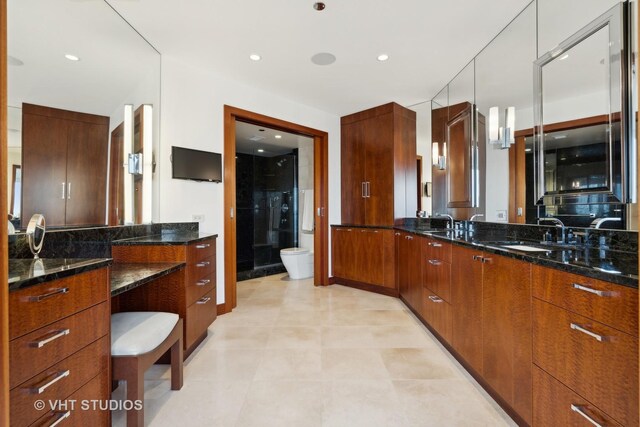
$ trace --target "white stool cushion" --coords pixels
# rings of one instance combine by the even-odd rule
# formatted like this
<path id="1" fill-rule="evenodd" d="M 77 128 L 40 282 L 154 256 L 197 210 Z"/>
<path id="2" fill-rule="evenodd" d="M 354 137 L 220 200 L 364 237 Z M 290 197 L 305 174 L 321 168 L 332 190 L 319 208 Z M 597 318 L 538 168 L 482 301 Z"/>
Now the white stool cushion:
<path id="1" fill-rule="evenodd" d="M 111 356 L 134 356 L 149 352 L 159 346 L 168 336 L 175 326 L 179 319 L 178 314 L 161 312 L 122 312 L 111 315 Z"/>

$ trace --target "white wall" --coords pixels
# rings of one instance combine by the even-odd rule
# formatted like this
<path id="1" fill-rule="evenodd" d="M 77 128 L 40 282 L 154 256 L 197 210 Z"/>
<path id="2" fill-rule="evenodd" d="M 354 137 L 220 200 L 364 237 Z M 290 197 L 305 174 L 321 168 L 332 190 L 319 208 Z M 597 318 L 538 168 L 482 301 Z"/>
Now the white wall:
<path id="1" fill-rule="evenodd" d="M 427 182 L 431 182 L 432 173 L 431 146 L 431 102 L 428 101 L 408 108 L 416 112 L 416 147 L 417 155 L 422 156 L 422 185 Z M 432 212 L 432 198 L 422 196 L 422 210 L 426 211 L 429 216 Z"/>
<path id="2" fill-rule="evenodd" d="M 277 95 L 218 76 L 210 70 L 204 70 L 191 66 L 171 57 L 162 56 L 161 132 L 160 149 L 156 157 L 158 165 L 156 173 L 160 187 L 158 204 L 159 208 L 154 214 L 154 222 L 177 222 L 192 221 L 192 214 L 205 214 L 205 219 L 200 225 L 200 230 L 218 234 L 217 247 L 217 260 L 218 304 L 224 302 L 224 259 L 223 184 L 201 183 L 172 179 L 169 158 L 172 145 L 223 153 L 222 157 L 235 154 L 223 152 L 224 140 L 223 106 L 228 105 L 329 132 L 329 198 L 328 215 L 330 224 L 340 223 L 340 122 L 338 116 L 296 103 Z"/>

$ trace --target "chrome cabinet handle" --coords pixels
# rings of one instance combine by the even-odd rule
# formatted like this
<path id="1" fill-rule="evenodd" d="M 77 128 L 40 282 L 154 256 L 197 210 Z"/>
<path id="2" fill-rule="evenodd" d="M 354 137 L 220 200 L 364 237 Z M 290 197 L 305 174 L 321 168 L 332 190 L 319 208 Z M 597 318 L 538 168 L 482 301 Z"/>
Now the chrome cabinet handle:
<path id="1" fill-rule="evenodd" d="M 397 232 L 393 234 L 396 236 L 400 236 L 401 233 Z"/>
<path id="2" fill-rule="evenodd" d="M 64 413 L 58 413 L 53 416 L 53 421 L 52 423 L 47 426 L 49 427 L 54 427 L 56 426 L 64 420 L 70 417 L 72 411 L 68 411 Z"/>
<path id="3" fill-rule="evenodd" d="M 570 326 L 572 330 L 575 330 L 583 333 L 589 336 L 590 336 L 600 342 L 601 342 L 605 341 L 605 337 L 604 337 L 589 330 L 575 323 L 571 323 Z"/>
<path id="4" fill-rule="evenodd" d="M 438 260 L 433 259 L 429 259 L 428 262 L 432 265 L 433 265 L 437 266 L 442 264 L 442 262 Z"/>
<path id="5" fill-rule="evenodd" d="M 196 266 L 199 267 L 205 267 L 211 264 L 210 263 L 209 261 L 205 261 L 203 262 L 197 263 Z"/>
<path id="6" fill-rule="evenodd" d="M 68 189 L 67 190 L 67 199 L 70 199 L 71 197 L 71 185 L 70 181 L 67 185 Z"/>
<path id="7" fill-rule="evenodd" d="M 431 246 L 436 247 L 442 247 L 442 244 L 436 243 L 430 243 Z"/>
<path id="8" fill-rule="evenodd" d="M 436 296 L 431 295 L 431 296 L 428 297 L 432 302 L 437 303 L 442 303 L 443 301 L 442 299 Z"/>
<path id="9" fill-rule="evenodd" d="M 41 394 L 48 388 L 57 382 L 66 377 L 70 375 L 70 370 L 65 370 L 67 371 L 62 371 L 57 373 L 54 378 L 42 385 L 30 388 L 31 393 L 34 394 Z"/>
<path id="10" fill-rule="evenodd" d="M 596 427 L 602 427 L 604 426 L 596 421 L 585 412 L 583 411 L 582 406 L 571 404 L 570 409 L 571 407 L 571 410 L 577 413 L 587 420 L 589 422 Z"/>
<path id="11" fill-rule="evenodd" d="M 362 182 L 361 184 L 361 188 L 362 198 L 366 198 L 366 182 Z"/>
<path id="12" fill-rule="evenodd" d="M 594 289 L 577 283 L 573 283 L 572 286 L 575 289 L 583 291 L 594 294 L 601 297 L 608 297 L 613 296 L 614 293 L 612 292 L 603 291 Z"/>
<path id="13" fill-rule="evenodd" d="M 411 236 L 405 236 L 405 239 L 408 240 L 413 240 L 413 237 Z"/>
<path id="14" fill-rule="evenodd" d="M 202 244 L 196 245 L 197 250 L 198 249 L 202 249 L 210 247 L 210 244 L 206 243 L 207 244 Z"/>
<path id="15" fill-rule="evenodd" d="M 370 198 L 371 196 L 370 186 L 370 182 L 366 182 L 367 198 Z"/>
<path id="16" fill-rule="evenodd" d="M 26 299 L 30 302 L 39 302 L 57 295 L 60 294 L 65 294 L 69 292 L 69 288 L 58 288 L 46 294 L 37 296 L 31 296 Z"/>
<path id="17" fill-rule="evenodd" d="M 66 199 L 66 183 L 64 182 L 61 183 L 62 187 L 62 190 L 61 199 Z"/>
<path id="18" fill-rule="evenodd" d="M 484 263 L 491 263 L 492 261 L 492 259 L 490 258 L 481 257 L 481 262 Z"/>
<path id="19" fill-rule="evenodd" d="M 203 279 L 201 280 L 200 280 L 196 283 L 198 287 L 199 286 L 204 286 L 210 283 L 212 281 L 209 279 Z"/>
<path id="20" fill-rule="evenodd" d="M 46 338 L 41 339 L 38 341 L 34 341 L 29 343 L 29 347 L 36 348 L 41 348 L 47 344 L 64 336 L 69 335 L 70 331 L 70 329 L 66 329 L 62 330 L 54 331 L 52 335 Z"/>
<path id="21" fill-rule="evenodd" d="M 484 258 L 480 255 L 473 255 L 472 259 L 475 261 L 482 261 L 483 259 Z"/>
<path id="22" fill-rule="evenodd" d="M 211 299 L 211 297 L 204 297 L 200 299 L 195 303 L 198 304 L 204 304 L 208 303 Z"/>

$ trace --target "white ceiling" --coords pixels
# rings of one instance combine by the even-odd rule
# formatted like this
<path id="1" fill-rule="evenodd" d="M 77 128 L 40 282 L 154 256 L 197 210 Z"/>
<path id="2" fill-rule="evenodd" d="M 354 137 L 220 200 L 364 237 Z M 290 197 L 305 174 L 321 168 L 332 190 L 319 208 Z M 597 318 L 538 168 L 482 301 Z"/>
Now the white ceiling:
<path id="1" fill-rule="evenodd" d="M 261 126 L 243 122 L 236 122 L 236 152 L 240 153 L 249 154 L 265 157 L 271 157 L 284 154 L 289 154 L 293 149 L 297 149 L 303 144 L 313 144 L 313 139 L 308 137 L 280 131 Z M 257 152 L 260 148 L 263 152 Z M 275 137 L 280 135 L 280 139 Z"/>
<path id="2" fill-rule="evenodd" d="M 162 53 L 206 69 L 334 114 L 343 115 L 391 101 L 411 105 L 430 99 L 477 53 L 528 4 L 531 0 L 461 0 L 457 1 L 395 0 L 326 0 L 326 10 L 319 12 L 313 10 L 313 0 L 246 0 L 242 1 L 196 0 L 177 2 L 173 0 L 108 0 L 132 25 Z M 310 57 L 319 52 L 330 52 L 338 58 L 333 65 L 318 66 L 311 63 Z M 376 58 L 381 52 L 390 55 L 388 62 L 378 62 Z M 251 53 L 259 53 L 263 59 L 257 63 L 248 59 Z"/>

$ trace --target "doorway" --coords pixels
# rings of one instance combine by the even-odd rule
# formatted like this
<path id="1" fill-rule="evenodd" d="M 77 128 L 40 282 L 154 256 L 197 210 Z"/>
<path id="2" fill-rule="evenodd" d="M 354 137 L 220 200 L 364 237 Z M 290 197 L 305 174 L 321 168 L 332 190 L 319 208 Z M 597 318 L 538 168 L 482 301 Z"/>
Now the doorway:
<path id="1" fill-rule="evenodd" d="M 311 138 L 313 142 L 313 208 L 315 223 L 313 234 L 314 264 L 314 285 L 319 286 L 325 286 L 329 284 L 328 268 L 328 219 L 327 215 L 328 199 L 328 133 L 271 117 L 225 105 L 224 110 L 224 229 L 225 237 L 224 241 L 225 257 L 224 261 L 225 269 L 225 302 L 218 314 L 231 312 L 237 305 L 236 283 L 237 279 L 238 209 L 236 187 L 237 183 L 236 172 L 236 128 L 238 123 L 243 123 L 271 129 Z"/>

